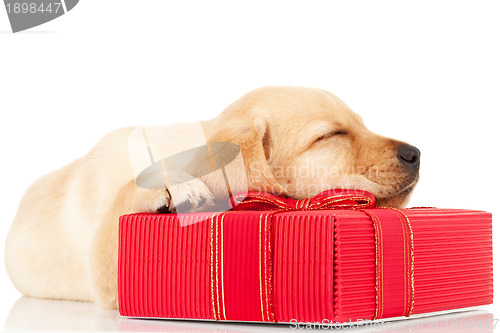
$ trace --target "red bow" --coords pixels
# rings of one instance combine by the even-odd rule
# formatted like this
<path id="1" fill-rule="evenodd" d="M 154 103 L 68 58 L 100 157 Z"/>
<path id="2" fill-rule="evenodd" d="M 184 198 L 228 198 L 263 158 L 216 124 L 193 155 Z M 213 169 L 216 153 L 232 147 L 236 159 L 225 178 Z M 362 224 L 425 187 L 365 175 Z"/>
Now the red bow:
<path id="1" fill-rule="evenodd" d="M 291 210 L 295 211 L 302 210 L 322 210 L 345 209 L 352 209 L 352 210 L 373 208 L 375 205 L 375 197 L 370 192 L 359 190 L 334 189 L 324 191 L 313 197 L 300 200 L 293 199 L 262 192 L 241 192 L 231 196 L 230 203 L 234 210 Z"/>

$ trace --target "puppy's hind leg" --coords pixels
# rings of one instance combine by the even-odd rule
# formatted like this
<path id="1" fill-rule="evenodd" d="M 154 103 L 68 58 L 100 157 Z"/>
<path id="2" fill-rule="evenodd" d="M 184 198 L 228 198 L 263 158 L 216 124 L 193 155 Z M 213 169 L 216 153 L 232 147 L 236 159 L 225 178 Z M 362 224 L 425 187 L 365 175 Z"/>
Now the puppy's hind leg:
<path id="1" fill-rule="evenodd" d="M 106 309 L 118 309 L 118 303 L 117 273 L 118 267 L 118 216 L 115 218 L 108 218 L 104 223 L 97 231 L 93 240 L 91 251 L 91 257 L 90 264 L 93 293 L 99 307 Z"/>
<path id="2" fill-rule="evenodd" d="M 98 306 L 105 309 L 118 309 L 118 257 L 119 217 L 124 214 L 133 213 L 133 209 L 131 204 L 136 184 L 132 181 L 122 188 L 113 205 L 109 210 L 104 220 L 99 223 L 92 240 L 90 256 L 90 274 L 92 290 Z"/>

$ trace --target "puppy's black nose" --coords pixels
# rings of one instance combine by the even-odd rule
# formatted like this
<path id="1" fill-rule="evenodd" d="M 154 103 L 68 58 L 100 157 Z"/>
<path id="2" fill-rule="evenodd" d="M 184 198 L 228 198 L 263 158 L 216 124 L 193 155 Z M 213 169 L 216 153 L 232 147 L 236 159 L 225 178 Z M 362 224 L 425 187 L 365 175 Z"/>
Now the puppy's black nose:
<path id="1" fill-rule="evenodd" d="M 410 145 L 404 144 L 398 148 L 398 158 L 402 164 L 406 167 L 416 171 L 419 169 L 420 159 L 420 150 L 415 147 Z"/>

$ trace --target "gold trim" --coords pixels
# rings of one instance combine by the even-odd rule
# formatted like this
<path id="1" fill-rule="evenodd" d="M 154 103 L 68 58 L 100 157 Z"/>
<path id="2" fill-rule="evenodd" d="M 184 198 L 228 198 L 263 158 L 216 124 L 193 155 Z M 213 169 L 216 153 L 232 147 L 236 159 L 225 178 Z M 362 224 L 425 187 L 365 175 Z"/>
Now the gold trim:
<path id="1" fill-rule="evenodd" d="M 410 220 L 406 214 L 401 210 L 396 208 L 388 207 L 377 207 L 380 208 L 387 209 L 399 212 L 405 219 L 407 224 L 408 229 L 410 236 L 410 279 L 411 297 L 411 301 L 410 308 L 408 312 L 409 313 L 404 315 L 408 318 L 412 314 L 414 307 L 415 299 L 414 276 L 414 240 L 413 231 Z M 406 289 L 405 292 L 406 295 Z"/>
<path id="2" fill-rule="evenodd" d="M 269 289 L 268 282 L 269 284 L 268 277 L 269 279 L 268 274 L 267 259 L 268 253 L 267 254 L 269 240 L 268 239 L 269 235 L 267 231 L 268 231 L 268 220 L 269 214 L 265 214 L 264 224 L 264 228 L 265 232 L 264 237 L 265 244 L 264 245 L 264 249 L 266 250 L 264 254 L 264 279 L 265 287 L 266 309 L 266 313 L 267 321 L 270 321 L 269 314 L 269 295 L 268 293 Z"/>
<path id="3" fill-rule="evenodd" d="M 379 279 L 378 275 L 379 265 L 380 267 L 378 252 L 379 254 L 378 248 L 379 244 L 378 239 L 379 232 L 378 234 L 379 227 L 374 220 L 372 215 L 365 212 L 370 218 L 374 227 L 374 238 L 375 258 L 375 262 L 374 260 L 375 268 L 375 282 L 374 280 L 375 286 L 374 285 L 375 293 L 375 308 L 374 319 L 377 319 L 378 313 L 379 295 L 378 297 L 379 291 Z"/>
<path id="4" fill-rule="evenodd" d="M 261 261 L 262 253 L 262 248 L 261 250 L 262 244 L 261 238 L 262 230 L 262 216 L 265 214 L 261 214 L 259 217 L 259 277 L 260 295 L 261 311 L 262 319 L 265 323 L 264 312 L 263 296 L 262 285 L 262 259 Z"/>
<path id="5" fill-rule="evenodd" d="M 405 276 L 404 281 L 404 310 L 403 315 L 406 315 L 408 307 L 407 288 L 408 273 L 407 260 L 407 258 L 408 260 L 406 248 L 407 250 L 407 232 L 405 227 L 405 223 L 401 217 L 401 214 L 397 214 L 398 218 L 398 219 L 401 223 L 403 235 L 403 252 L 404 258 L 403 262 L 404 266 L 404 272 Z"/>
<path id="6" fill-rule="evenodd" d="M 220 306 L 219 299 L 220 299 L 219 294 L 219 258 L 218 260 L 219 252 L 218 244 L 219 232 L 218 228 L 219 220 L 218 222 L 219 216 L 218 214 L 215 221 L 215 271 L 216 291 L 217 312 L 217 315 L 219 318 L 218 320 L 220 320 Z"/>
<path id="7" fill-rule="evenodd" d="M 224 249 L 223 245 L 224 235 L 224 228 L 223 224 L 224 218 L 227 212 L 226 212 L 221 215 L 221 273 L 222 287 L 221 285 L 222 291 L 222 304 L 223 314 L 224 320 L 227 320 L 226 316 L 225 305 L 224 281 Z"/>
<path id="8" fill-rule="evenodd" d="M 214 281 L 214 274 L 213 276 L 214 268 L 214 262 L 213 257 L 214 251 L 213 246 L 214 234 L 213 230 L 214 218 L 217 214 L 218 213 L 214 213 L 211 218 L 210 229 L 210 236 L 211 236 L 210 240 L 210 244 L 211 262 L 210 260 L 211 266 L 210 265 L 211 273 L 211 291 L 212 305 L 214 317 L 215 320 L 218 320 L 215 305 Z"/>
<path id="9" fill-rule="evenodd" d="M 272 296 L 273 298 L 273 287 L 272 282 L 273 282 L 272 278 L 273 266 L 272 268 L 273 260 L 272 255 L 271 240 L 272 228 L 273 224 L 269 223 L 268 234 L 268 239 L 267 246 L 268 244 L 268 249 L 267 253 L 269 257 L 269 270 L 268 279 L 269 285 L 268 290 L 271 298 Z M 268 313 L 269 321 L 276 321 L 275 318 L 273 310 L 274 302 L 270 302 L 268 299 Z M 266 218 L 271 217 L 271 222 L 273 217 L 269 213 L 268 215 L 267 213 Z M 267 220 L 266 223 L 267 225 Z"/>
<path id="10" fill-rule="evenodd" d="M 378 263 L 380 273 L 379 277 L 376 273 L 376 284 L 380 293 L 380 300 L 377 292 L 376 297 L 376 315 L 375 319 L 379 319 L 383 316 L 384 308 L 384 297 L 383 278 L 384 274 L 383 269 L 383 262 L 378 260 L 378 255 L 376 261 L 376 266 Z M 371 216 L 376 220 L 378 233 L 376 236 L 376 239 L 378 236 L 380 243 L 380 249 L 379 247 L 380 253 L 380 257 L 383 261 L 384 254 L 383 256 L 383 237 L 381 225 L 381 221 L 375 213 Z M 380 309 L 380 313 L 378 313 L 378 309 Z"/>
<path id="11" fill-rule="evenodd" d="M 394 210 L 398 210 L 405 219 L 407 223 L 408 229 L 410 233 L 410 269 L 411 297 L 411 302 L 410 309 L 407 315 L 406 314 L 407 317 L 411 315 L 413 311 L 414 307 L 415 299 L 414 278 L 414 242 L 413 231 L 410 220 L 409 219 L 407 215 L 402 211 L 394 208 Z"/>

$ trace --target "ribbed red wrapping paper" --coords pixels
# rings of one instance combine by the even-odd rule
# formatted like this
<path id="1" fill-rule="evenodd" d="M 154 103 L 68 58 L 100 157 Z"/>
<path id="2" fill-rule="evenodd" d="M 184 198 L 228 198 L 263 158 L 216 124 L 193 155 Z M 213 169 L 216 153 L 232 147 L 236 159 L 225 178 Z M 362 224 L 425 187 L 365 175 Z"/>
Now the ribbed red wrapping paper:
<path id="1" fill-rule="evenodd" d="M 122 316 L 139 317 L 271 322 L 345 322 L 417 314 L 491 304 L 493 296 L 492 249 L 492 229 L 491 214 L 481 211 L 418 208 L 401 210 L 411 223 L 413 243 L 410 250 L 408 231 L 399 224 L 399 229 L 390 226 L 390 215 L 386 220 L 380 209 L 369 209 L 365 211 L 335 210 L 281 212 L 263 220 L 263 211 L 240 211 L 223 214 L 205 213 L 184 214 L 182 227 L 174 214 L 133 214 L 120 217 L 119 252 L 119 311 Z M 377 215 L 381 234 L 378 239 L 371 212 Z"/>

